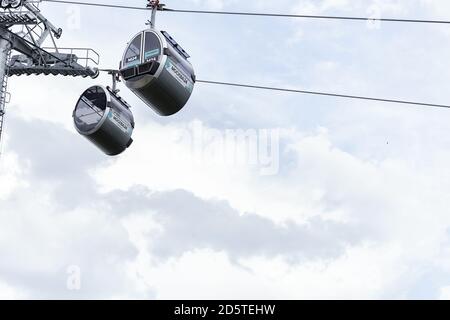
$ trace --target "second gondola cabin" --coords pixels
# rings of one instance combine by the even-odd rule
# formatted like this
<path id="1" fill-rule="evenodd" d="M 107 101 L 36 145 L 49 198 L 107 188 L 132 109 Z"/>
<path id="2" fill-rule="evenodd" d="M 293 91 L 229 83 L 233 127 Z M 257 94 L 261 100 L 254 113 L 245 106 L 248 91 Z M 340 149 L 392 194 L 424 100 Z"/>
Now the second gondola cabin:
<path id="1" fill-rule="evenodd" d="M 154 29 L 139 32 L 128 44 L 121 62 L 120 70 L 120 74 L 124 81 L 125 85 L 160 115 L 165 116 L 169 116 L 174 114 L 181 110 L 186 104 L 192 94 L 195 82 L 195 75 L 194 70 L 191 64 L 188 60 L 189 56 L 186 52 L 167 32 Z"/>

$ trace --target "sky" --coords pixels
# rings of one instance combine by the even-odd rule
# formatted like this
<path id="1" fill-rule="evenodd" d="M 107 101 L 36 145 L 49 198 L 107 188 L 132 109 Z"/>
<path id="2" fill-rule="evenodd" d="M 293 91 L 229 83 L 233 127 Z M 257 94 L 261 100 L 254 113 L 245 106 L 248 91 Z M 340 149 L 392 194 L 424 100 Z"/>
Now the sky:
<path id="1" fill-rule="evenodd" d="M 111 85 L 108 74 L 95 79 L 52 77 L 11 77 L 8 88 L 13 98 L 8 106 L 5 137 L 0 160 L 0 298 L 17 299 L 450 299 L 450 110 L 197 84 L 187 106 L 177 115 L 165 118 L 155 114 L 121 83 L 120 94 L 131 106 L 136 120 L 133 145 L 122 155 L 109 159 L 75 131 L 71 114 L 79 95 L 92 84 Z M 444 25 L 408 24 L 158 13 L 157 27 L 169 32 L 190 54 L 198 79 L 234 82 L 444 104 L 449 104 L 448 89 L 449 80 L 450 28 Z M 101 55 L 100 68 L 117 68 L 128 40 L 145 28 L 148 12 L 44 3 L 40 7 L 47 18 L 64 31 L 58 46 L 93 48 Z M 364 16 L 384 18 L 450 19 L 450 2 L 442 0 L 386 1 L 316 0 L 247 1 L 225 0 L 165 0 L 168 8 L 186 9 Z M 144 0 L 127 0 L 126 5 L 144 6 Z M 103 3 L 125 4 L 118 0 Z"/>

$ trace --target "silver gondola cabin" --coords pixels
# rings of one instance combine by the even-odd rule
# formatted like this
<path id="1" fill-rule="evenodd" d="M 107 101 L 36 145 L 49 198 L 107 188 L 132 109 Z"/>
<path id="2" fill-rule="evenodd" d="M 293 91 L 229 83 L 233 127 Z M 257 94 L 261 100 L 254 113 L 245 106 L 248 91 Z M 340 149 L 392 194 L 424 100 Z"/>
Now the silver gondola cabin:
<path id="1" fill-rule="evenodd" d="M 107 155 L 114 156 L 120 154 L 128 148 L 133 142 L 131 136 L 135 126 L 134 118 L 130 110 L 130 106 L 111 89 L 100 86 L 92 86 L 83 93 L 78 101 L 73 114 L 74 122 L 76 130 L 100 149 Z"/>
<path id="2" fill-rule="evenodd" d="M 192 94 L 195 82 L 195 75 L 194 70 L 191 64 L 188 60 L 189 56 L 173 38 L 166 31 L 159 31 L 153 28 L 141 32 L 134 37 L 128 45 L 126 49 L 120 65 L 120 74 L 124 81 L 125 85 L 160 115 L 165 116 L 169 116 L 175 114 L 183 108 Z"/>

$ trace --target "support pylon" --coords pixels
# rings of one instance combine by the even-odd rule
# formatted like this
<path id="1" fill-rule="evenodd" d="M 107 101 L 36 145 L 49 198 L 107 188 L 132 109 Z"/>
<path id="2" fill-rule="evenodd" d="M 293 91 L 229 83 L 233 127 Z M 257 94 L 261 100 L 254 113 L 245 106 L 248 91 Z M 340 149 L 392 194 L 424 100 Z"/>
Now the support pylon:
<path id="1" fill-rule="evenodd" d="M 9 39 L 9 35 L 0 31 L 0 155 L 2 151 L 2 146 L 5 117 L 7 100 L 8 92 L 7 94 L 8 71 L 8 66 L 9 60 L 11 53 L 12 47 L 11 42 Z"/>
<path id="2" fill-rule="evenodd" d="M 19 2 L 1 2 L 0 15 L 0 154 L 3 133 L 6 108 L 9 98 L 7 91 L 8 76 L 37 75 L 58 75 L 78 77 L 87 77 L 96 78 L 99 73 L 98 68 L 99 56 L 93 49 L 63 48 L 57 47 L 55 40 L 61 37 L 62 29 L 56 27 L 42 14 L 38 7 L 40 0 L 23 0 Z M 49 36 L 52 40 L 53 46 L 49 48 L 43 47 L 45 41 Z M 20 54 L 11 56 L 12 50 Z M 18 32 L 17 27 L 22 27 L 22 31 Z"/>

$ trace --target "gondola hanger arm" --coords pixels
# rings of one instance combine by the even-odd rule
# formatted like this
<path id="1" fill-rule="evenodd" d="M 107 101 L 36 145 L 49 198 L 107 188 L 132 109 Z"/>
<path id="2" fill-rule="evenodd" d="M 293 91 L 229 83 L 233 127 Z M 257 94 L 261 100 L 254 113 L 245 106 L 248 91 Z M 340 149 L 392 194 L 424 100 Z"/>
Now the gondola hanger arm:
<path id="1" fill-rule="evenodd" d="M 152 10 L 151 19 L 148 23 L 153 30 L 156 26 L 156 12 L 159 11 L 163 11 L 165 6 L 165 4 L 161 4 L 160 1 L 161 0 L 148 0 L 147 8 L 151 9 Z"/>
<path id="2" fill-rule="evenodd" d="M 100 69 L 99 71 L 108 73 L 108 74 L 112 76 L 112 83 L 111 90 L 116 94 L 121 91 L 117 88 L 117 83 L 121 81 L 119 73 L 119 70 L 113 69 Z"/>

